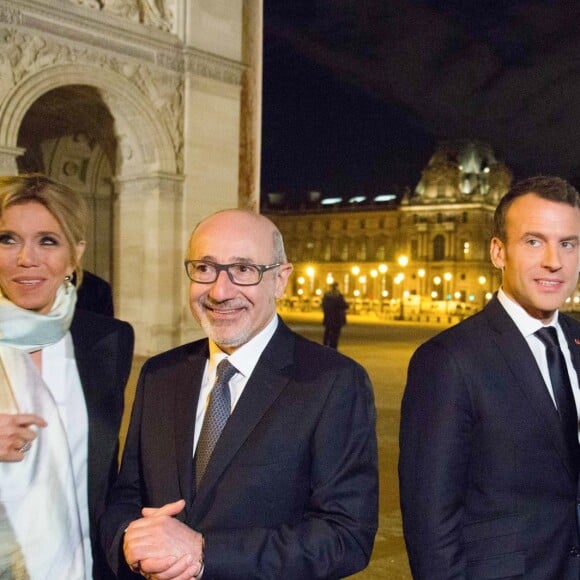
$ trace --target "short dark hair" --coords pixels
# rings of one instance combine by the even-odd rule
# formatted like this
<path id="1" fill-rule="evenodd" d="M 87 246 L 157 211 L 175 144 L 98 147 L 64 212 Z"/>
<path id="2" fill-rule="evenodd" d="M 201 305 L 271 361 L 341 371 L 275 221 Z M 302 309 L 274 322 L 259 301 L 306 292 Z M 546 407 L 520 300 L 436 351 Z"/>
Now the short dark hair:
<path id="1" fill-rule="evenodd" d="M 536 176 L 521 180 L 515 183 L 500 201 L 495 211 L 493 223 L 493 229 L 492 236 L 506 242 L 506 229 L 505 231 L 506 218 L 509 208 L 516 199 L 524 195 L 533 194 L 543 199 L 560 203 L 563 203 L 575 208 L 580 208 L 580 194 L 574 187 L 565 180 L 561 178 L 552 176 Z"/>

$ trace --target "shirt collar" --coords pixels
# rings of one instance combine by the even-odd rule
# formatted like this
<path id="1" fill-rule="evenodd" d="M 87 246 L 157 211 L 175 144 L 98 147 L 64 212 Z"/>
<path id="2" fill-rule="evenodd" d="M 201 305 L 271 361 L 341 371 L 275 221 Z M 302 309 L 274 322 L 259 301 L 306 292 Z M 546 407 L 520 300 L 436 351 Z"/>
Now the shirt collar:
<path id="1" fill-rule="evenodd" d="M 249 341 L 235 350 L 229 357 L 231 364 L 246 378 L 250 376 L 254 369 L 263 351 L 269 342 L 276 330 L 278 325 L 278 316 L 274 315 L 268 325 Z M 228 357 L 213 340 L 209 339 L 209 347 L 210 355 L 209 368 L 210 374 L 215 372 L 216 367 L 222 359 Z"/>
<path id="2" fill-rule="evenodd" d="M 527 337 L 534 334 L 536 331 L 545 326 L 541 321 L 529 315 L 522 306 L 510 298 L 503 290 L 500 286 L 498 293 L 498 300 L 512 319 L 524 337 Z M 556 327 L 558 326 L 558 311 L 556 311 L 549 325 Z"/>

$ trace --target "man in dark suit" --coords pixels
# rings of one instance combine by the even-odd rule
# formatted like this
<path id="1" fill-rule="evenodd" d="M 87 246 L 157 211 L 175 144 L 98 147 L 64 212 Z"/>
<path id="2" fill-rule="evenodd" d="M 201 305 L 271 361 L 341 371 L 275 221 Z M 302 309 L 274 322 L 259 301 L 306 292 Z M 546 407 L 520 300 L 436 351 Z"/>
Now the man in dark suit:
<path id="1" fill-rule="evenodd" d="M 578 370 L 580 366 L 580 324 L 557 310 L 577 287 L 579 268 L 580 204 L 579 192 L 559 178 L 539 177 L 517 182 L 502 200 L 495 213 L 491 253 L 492 264 L 503 272 L 500 291 L 481 312 L 421 345 L 411 360 L 401 415 L 399 474 L 404 533 L 414 579 L 441 580 L 445 579 L 522 578 L 529 580 L 579 580 L 580 556 L 577 514 L 578 486 Z M 549 353 L 537 332 L 555 332 L 560 345 L 558 352 L 564 358 L 559 376 L 554 375 Z M 565 429 L 565 416 L 572 418 L 572 432 Z M 569 396 L 566 405 L 559 397 L 563 391 Z"/>
<path id="2" fill-rule="evenodd" d="M 83 276 L 82 283 L 77 291 L 77 303 L 76 305 L 78 309 L 86 310 L 107 316 L 114 316 L 113 294 L 111 285 L 109 282 L 87 270 L 83 270 Z M 72 283 L 76 285 L 76 280 L 73 275 Z"/>
<path id="3" fill-rule="evenodd" d="M 325 293 L 322 300 L 323 318 L 323 324 L 325 328 L 323 340 L 323 344 L 332 348 L 337 348 L 341 330 L 346 323 L 346 312 L 349 307 L 338 287 L 338 283 L 333 282 L 329 291 Z"/>
<path id="4" fill-rule="evenodd" d="M 276 316 L 276 300 L 282 296 L 293 267 L 287 262 L 280 233 L 269 219 L 245 210 L 225 210 L 203 220 L 192 233 L 186 270 L 191 280 L 189 307 L 209 338 L 179 347 L 149 360 L 142 369 L 119 477 L 102 523 L 102 540 L 112 568 L 121 576 L 129 569 L 154 578 L 187 578 L 203 576 L 204 580 L 227 578 L 300 579 L 345 577 L 363 569 L 369 561 L 377 527 L 378 474 L 373 391 L 365 370 L 352 360 L 295 334 Z M 207 451 L 207 424 L 219 422 L 212 411 L 225 396 L 229 415 L 212 453 Z M 233 377 L 213 381 L 223 358 L 233 367 Z M 210 456 L 207 464 L 200 458 Z"/>

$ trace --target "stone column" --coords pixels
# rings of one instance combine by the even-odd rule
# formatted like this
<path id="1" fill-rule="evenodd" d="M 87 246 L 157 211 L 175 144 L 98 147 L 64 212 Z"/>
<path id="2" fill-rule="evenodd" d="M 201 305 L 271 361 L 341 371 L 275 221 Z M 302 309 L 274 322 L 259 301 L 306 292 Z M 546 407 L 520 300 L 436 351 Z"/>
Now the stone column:
<path id="1" fill-rule="evenodd" d="M 259 212 L 260 193 L 261 122 L 262 104 L 262 58 L 263 0 L 248 0 L 243 3 L 243 37 L 242 60 L 246 66 L 242 76 L 241 101 L 239 180 L 239 206 Z"/>
<path id="2" fill-rule="evenodd" d="M 182 178 L 158 173 L 118 178 L 115 182 L 114 265 L 114 290 L 116 302 L 116 313 L 119 318 L 132 321 L 136 335 L 135 353 L 148 356 L 168 349 L 178 344 L 182 320 L 183 288 L 186 283 L 182 264 L 184 252 L 181 235 Z"/>
<path id="3" fill-rule="evenodd" d="M 26 150 L 24 148 L 14 147 L 0 146 L 0 175 L 18 175 L 17 159 L 20 155 L 24 154 Z"/>

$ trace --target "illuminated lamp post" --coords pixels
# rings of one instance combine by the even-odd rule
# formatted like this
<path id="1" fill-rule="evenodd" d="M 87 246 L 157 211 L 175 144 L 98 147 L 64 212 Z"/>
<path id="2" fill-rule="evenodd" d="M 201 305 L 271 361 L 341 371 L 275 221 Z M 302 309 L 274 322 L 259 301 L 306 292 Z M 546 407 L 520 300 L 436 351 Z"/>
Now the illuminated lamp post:
<path id="1" fill-rule="evenodd" d="M 482 299 L 481 306 L 482 310 L 485 305 L 485 289 L 484 287 L 487 281 L 486 277 L 482 275 L 478 277 L 478 283 L 480 284 L 481 288 L 481 295 Z"/>
<path id="2" fill-rule="evenodd" d="M 299 299 L 298 307 L 301 311 L 302 307 L 302 304 L 301 304 L 304 297 L 304 291 L 303 286 L 305 282 L 305 278 L 303 276 L 299 276 L 297 280 L 298 286 L 299 286 L 297 292 Z"/>
<path id="3" fill-rule="evenodd" d="M 400 300 L 400 320 L 404 320 L 404 296 L 405 298 L 404 282 L 405 276 L 403 272 L 397 275 L 400 276 L 401 291 Z M 405 255 L 400 255 L 397 261 L 400 267 L 403 269 L 407 266 L 409 262 L 409 258 Z"/>
<path id="4" fill-rule="evenodd" d="M 361 293 L 363 296 L 367 295 L 367 277 L 364 275 L 360 275 L 362 276 L 359 276 L 358 280 L 361 286 Z"/>
<path id="5" fill-rule="evenodd" d="M 451 298 L 450 287 L 450 282 L 452 278 L 452 274 L 449 272 L 445 272 L 443 276 L 443 277 L 445 281 L 445 289 L 446 311 L 447 315 L 449 312 L 449 302 Z"/>
<path id="6" fill-rule="evenodd" d="M 380 264 L 378 267 L 378 271 L 381 275 L 380 298 L 380 312 L 383 313 L 383 302 L 388 296 L 388 292 L 386 288 L 386 274 L 388 270 L 388 266 L 385 264 Z"/>
<path id="7" fill-rule="evenodd" d="M 440 298 L 440 286 L 442 283 L 442 278 L 439 276 L 435 276 L 433 279 L 433 283 L 436 287 L 436 291 L 435 289 L 431 294 L 432 298 L 439 300 Z"/>
<path id="8" fill-rule="evenodd" d="M 419 278 L 419 313 L 422 313 L 422 299 L 424 291 L 424 281 L 426 274 L 426 270 L 422 268 L 418 270 L 417 274 Z"/>
<path id="9" fill-rule="evenodd" d="M 354 280 L 353 285 L 353 295 L 357 296 L 356 280 L 360 273 L 360 267 L 356 265 L 352 266 L 351 271 Z"/>
<path id="10" fill-rule="evenodd" d="M 399 320 L 404 320 L 404 290 L 403 283 L 405 276 L 402 272 L 396 275 L 393 281 L 398 286 L 400 286 L 400 305 Z"/>
<path id="11" fill-rule="evenodd" d="M 311 296 L 314 292 L 314 286 L 315 272 L 315 268 L 311 266 L 310 266 L 306 268 L 306 275 L 308 276 L 309 280 L 309 289 Z"/>

